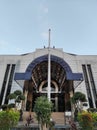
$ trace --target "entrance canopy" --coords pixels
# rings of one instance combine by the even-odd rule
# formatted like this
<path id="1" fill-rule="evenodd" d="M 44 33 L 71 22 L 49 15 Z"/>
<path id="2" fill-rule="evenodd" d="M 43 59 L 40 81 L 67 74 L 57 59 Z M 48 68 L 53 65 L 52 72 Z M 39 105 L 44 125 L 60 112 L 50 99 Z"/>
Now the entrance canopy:
<path id="1" fill-rule="evenodd" d="M 39 57 L 32 61 L 28 66 L 25 72 L 23 73 L 15 73 L 14 81 L 15 80 L 22 88 L 24 85 L 24 81 L 27 80 L 32 80 L 36 88 L 42 81 L 47 80 L 48 68 L 48 55 L 44 55 L 44 56 Z M 83 78 L 82 73 L 72 73 L 72 71 L 70 67 L 62 58 L 52 55 L 51 56 L 51 80 L 53 80 L 57 82 L 59 86 L 60 86 L 64 85 L 64 81 L 66 80 L 70 80 L 74 81 L 74 87 L 77 87 L 83 80 Z"/>

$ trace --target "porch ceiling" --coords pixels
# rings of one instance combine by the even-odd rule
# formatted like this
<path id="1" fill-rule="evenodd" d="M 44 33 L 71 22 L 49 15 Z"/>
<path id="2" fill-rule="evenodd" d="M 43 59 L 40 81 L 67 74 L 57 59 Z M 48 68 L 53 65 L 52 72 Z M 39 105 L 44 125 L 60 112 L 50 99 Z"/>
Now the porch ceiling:
<path id="1" fill-rule="evenodd" d="M 47 81 L 48 77 L 48 62 L 44 61 L 42 62 L 35 67 L 32 72 L 32 83 L 33 81 L 36 87 L 40 85 L 42 81 Z M 58 86 L 62 86 L 62 85 L 64 82 L 66 78 L 66 73 L 64 69 L 63 69 L 61 65 L 53 61 L 51 61 L 51 80 L 55 81 L 58 85 Z"/>

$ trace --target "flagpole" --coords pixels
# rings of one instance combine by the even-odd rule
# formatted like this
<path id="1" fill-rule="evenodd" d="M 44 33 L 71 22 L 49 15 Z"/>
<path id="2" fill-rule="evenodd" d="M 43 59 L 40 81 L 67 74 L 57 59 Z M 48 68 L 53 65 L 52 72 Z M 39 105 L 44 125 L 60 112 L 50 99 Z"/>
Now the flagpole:
<path id="1" fill-rule="evenodd" d="M 51 29 L 49 29 L 49 33 L 48 44 L 48 94 L 47 92 L 48 96 L 48 100 L 51 101 L 51 93 L 50 95 L 51 91 L 51 85 L 50 87 L 51 83 L 51 63 L 50 59 L 51 61 L 50 56 L 50 35 Z"/>

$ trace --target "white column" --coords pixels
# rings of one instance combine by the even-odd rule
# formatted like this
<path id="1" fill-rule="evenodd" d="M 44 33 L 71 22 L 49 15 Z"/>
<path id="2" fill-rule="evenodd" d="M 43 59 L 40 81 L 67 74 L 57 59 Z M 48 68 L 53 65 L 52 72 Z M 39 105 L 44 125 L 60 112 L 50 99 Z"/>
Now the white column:
<path id="1" fill-rule="evenodd" d="M 25 98 L 25 100 L 23 102 L 23 110 L 26 111 L 26 106 L 27 100 L 28 90 L 25 90 L 24 94 Z"/>

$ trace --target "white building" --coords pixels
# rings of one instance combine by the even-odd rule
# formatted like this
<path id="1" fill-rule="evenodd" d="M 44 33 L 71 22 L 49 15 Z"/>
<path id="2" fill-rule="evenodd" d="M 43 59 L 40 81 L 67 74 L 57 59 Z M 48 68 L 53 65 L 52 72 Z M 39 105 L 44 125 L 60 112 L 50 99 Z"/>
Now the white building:
<path id="1" fill-rule="evenodd" d="M 51 99 L 50 99 L 54 104 L 55 108 L 54 111 L 59 111 L 59 112 L 63 111 L 67 109 L 66 107 L 68 102 L 70 98 L 73 94 L 74 92 L 79 91 L 85 94 L 87 98 L 88 103 L 90 108 L 96 108 L 97 106 L 97 100 L 96 102 L 97 96 L 97 55 L 78 55 L 67 53 L 66 53 L 61 49 L 57 48 L 53 47 L 55 48 L 50 48 L 50 52 L 51 78 L 50 77 L 51 83 L 51 88 L 50 95 Z M 41 95 L 47 95 L 48 91 L 48 48 L 41 48 L 43 49 L 38 49 L 37 48 L 35 52 L 19 55 L 0 55 L 0 105 L 7 104 L 8 104 L 8 101 L 7 96 L 14 91 L 19 89 L 22 90 L 26 97 L 26 99 L 23 108 L 29 111 L 30 107 L 33 111 L 34 102 L 37 97 Z"/>

